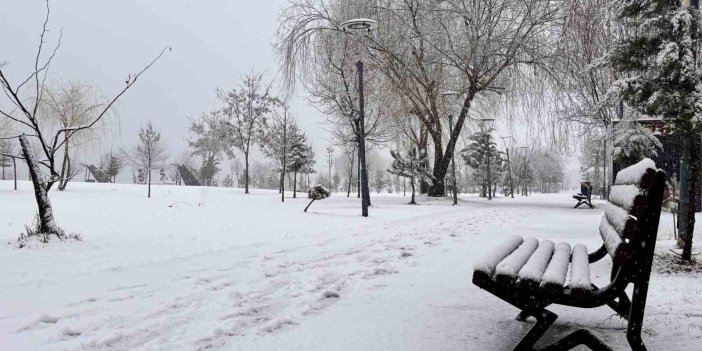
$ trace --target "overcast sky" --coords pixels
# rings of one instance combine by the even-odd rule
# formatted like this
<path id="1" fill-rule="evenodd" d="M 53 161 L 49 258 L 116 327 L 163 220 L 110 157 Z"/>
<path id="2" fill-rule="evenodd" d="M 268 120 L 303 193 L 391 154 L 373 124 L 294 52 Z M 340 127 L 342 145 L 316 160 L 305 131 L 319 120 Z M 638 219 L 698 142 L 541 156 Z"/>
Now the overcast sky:
<path id="1" fill-rule="evenodd" d="M 172 156 L 181 153 L 187 146 L 189 118 L 218 107 L 215 89 L 230 89 L 237 86 L 242 76 L 251 71 L 265 72 L 268 80 L 276 78 L 278 66 L 272 45 L 278 25 L 278 17 L 288 0 L 199 0 L 53 0 L 51 6 L 49 43 L 54 44 L 60 29 L 63 29 L 63 41 L 52 66 L 50 79 L 77 79 L 99 86 L 105 96 L 112 96 L 124 87 L 128 74 L 138 71 L 168 45 L 173 48 L 134 85 L 118 103 L 119 131 L 105 142 L 106 150 L 132 147 L 136 142 L 138 129 L 149 119 L 160 129 Z M 8 64 L 5 69 L 15 83 L 23 80 L 32 70 L 34 57 L 45 10 L 44 0 L 0 1 L 0 61 Z M 299 96 L 290 102 L 299 122 L 310 137 L 317 156 L 317 168 L 325 168 L 324 155 L 329 136 L 321 124 L 323 115 Z M 569 164 L 569 178 L 578 178 L 576 164 Z M 98 153 L 93 153 L 92 158 L 84 161 L 97 162 Z"/>
<path id="2" fill-rule="evenodd" d="M 135 145 L 139 127 L 149 119 L 159 126 L 173 156 L 187 147 L 188 118 L 217 107 L 216 89 L 230 89 L 237 86 L 242 76 L 251 71 L 266 72 L 268 81 L 274 79 L 278 68 L 272 45 L 281 9 L 287 4 L 287 0 L 259 0 L 255 1 L 233 0 L 52 0 L 49 26 L 52 30 L 49 42 L 54 43 L 59 30 L 63 27 L 63 41 L 52 66 L 50 79 L 78 79 L 99 86 L 104 95 L 110 96 L 122 89 L 129 73 L 138 71 L 168 45 L 174 47 L 153 68 L 146 72 L 120 101 L 117 107 L 120 130 L 112 142 L 114 149 Z M 44 0 L 0 1 L 0 62 L 7 62 L 5 69 L 15 82 L 22 81 L 31 71 L 45 10 Z M 321 127 L 322 115 L 302 98 L 298 98 L 291 103 L 299 122 L 311 138 L 320 165 L 324 148 L 328 145 L 327 134 Z"/>

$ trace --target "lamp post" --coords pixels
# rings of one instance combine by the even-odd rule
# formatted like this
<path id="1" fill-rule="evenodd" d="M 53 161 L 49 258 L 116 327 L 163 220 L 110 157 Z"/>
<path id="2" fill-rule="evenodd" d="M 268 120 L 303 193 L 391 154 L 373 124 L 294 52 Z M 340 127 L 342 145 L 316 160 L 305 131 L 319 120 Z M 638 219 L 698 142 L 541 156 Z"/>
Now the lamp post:
<path id="1" fill-rule="evenodd" d="M 488 200 L 492 199 L 491 177 L 490 156 L 490 132 L 494 119 L 490 118 L 483 118 L 479 120 L 482 122 L 482 126 L 484 130 L 485 143 L 486 148 L 487 168 L 487 182 Z"/>
<path id="2" fill-rule="evenodd" d="M 457 182 L 456 177 L 455 158 L 456 157 L 455 153 L 451 157 L 452 177 L 453 201 L 453 205 L 457 205 Z M 455 91 L 447 91 L 440 94 L 446 100 L 443 102 L 448 102 L 450 96 L 454 98 L 459 97 L 459 93 Z M 449 135 L 453 135 L 453 114 L 449 112 L 448 114 L 449 126 Z"/>
<path id="3" fill-rule="evenodd" d="M 368 217 L 368 207 L 370 204 L 370 192 L 368 188 L 368 176 L 365 155 L 365 110 L 364 101 L 363 78 L 364 64 L 360 58 L 356 63 L 358 75 L 358 89 L 359 97 L 358 126 L 357 130 L 359 149 L 359 165 L 361 171 L 359 175 L 361 188 L 362 206 L 362 217 Z M 353 33 L 359 35 L 370 33 L 373 29 L 377 27 L 377 22 L 373 20 L 361 18 L 346 21 L 341 24 L 341 28 L 346 32 Z"/>
<path id="4" fill-rule="evenodd" d="M 510 136 L 503 136 L 501 138 L 505 147 L 507 159 L 508 173 L 509 184 L 510 188 L 510 192 L 511 198 L 514 198 L 514 189 L 512 177 L 511 172 L 511 167 L 509 151 L 509 147 L 505 141 L 505 139 L 508 139 L 513 140 L 514 138 Z"/>

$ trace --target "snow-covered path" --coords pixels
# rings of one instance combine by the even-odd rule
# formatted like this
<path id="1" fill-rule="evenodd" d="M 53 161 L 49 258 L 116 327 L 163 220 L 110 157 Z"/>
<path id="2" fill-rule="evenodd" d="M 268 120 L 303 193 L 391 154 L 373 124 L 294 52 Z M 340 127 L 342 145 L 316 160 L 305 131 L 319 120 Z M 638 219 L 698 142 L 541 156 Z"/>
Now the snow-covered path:
<path id="1" fill-rule="evenodd" d="M 359 218 L 357 200 L 338 196 L 314 204 L 308 214 L 301 213 L 306 199 L 287 200 L 281 205 L 274 192 L 256 191 L 249 196 L 227 189 L 156 187 L 155 199 L 144 199 L 142 186 L 75 184 L 68 193 L 52 192 L 58 222 L 69 230 L 79 227 L 85 238 L 84 242 L 52 243 L 48 248 L 18 249 L 3 247 L 0 261 L 0 350 L 194 350 L 201 349 L 256 350 L 507 350 L 530 325 L 512 320 L 518 311 L 470 283 L 473 260 L 510 233 L 587 244 L 590 251 L 600 245 L 596 229 L 601 210 L 573 210 L 568 195 L 539 195 L 528 198 L 485 200 L 468 196 L 455 208 L 446 200 L 425 200 L 422 206 L 407 206 L 402 196 L 375 197 L 370 219 Z M 686 345 L 702 336 L 702 285 L 697 278 L 657 276 L 653 277 L 646 327 L 650 349 L 670 349 L 670 342 Z M 567 332 L 576 324 L 597 325 L 599 335 L 618 346 L 626 345 L 621 322 L 606 309 L 578 310 L 556 307 L 558 331 Z M 1 239 L 13 240 L 33 211 L 28 183 L 17 193 L 0 181 L 0 194 L 3 206 L 0 223 L 8 223 Z M 607 263 L 594 269 L 603 280 L 609 275 Z M 6 212 L 7 197 L 17 204 Z"/>

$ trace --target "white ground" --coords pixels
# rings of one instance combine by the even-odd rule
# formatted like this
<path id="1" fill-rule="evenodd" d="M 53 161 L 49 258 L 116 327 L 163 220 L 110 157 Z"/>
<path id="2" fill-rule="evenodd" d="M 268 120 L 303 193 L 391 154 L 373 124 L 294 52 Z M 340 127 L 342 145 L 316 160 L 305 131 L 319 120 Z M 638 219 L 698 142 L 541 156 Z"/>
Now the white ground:
<path id="1" fill-rule="evenodd" d="M 51 191 L 57 222 L 69 231 L 77 230 L 85 237 L 82 242 L 52 242 L 45 247 L 17 249 L 10 245 L 0 245 L 0 350 L 502 350 L 509 350 L 532 323 L 515 322 L 516 309 L 471 284 L 472 261 L 510 234 L 586 244 L 591 252 L 601 244 L 597 230 L 602 210 L 574 209 L 569 194 L 536 195 L 525 198 L 488 200 L 467 196 L 454 208 L 448 200 L 419 199 L 421 206 L 404 205 L 407 199 L 396 195 L 374 196 L 370 218 L 360 218 L 359 200 L 339 194 L 313 204 L 308 214 L 301 211 L 308 201 L 304 198 L 280 200 L 275 192 L 256 190 L 246 197 L 240 190 L 155 186 L 153 199 L 146 199 L 144 186 L 75 183 L 65 192 Z M 650 350 L 702 349 L 702 281 L 698 275 L 653 275 L 645 323 L 645 339 Z M 550 339 L 581 325 L 589 327 L 617 349 L 625 349 L 624 324 L 607 309 L 582 310 L 556 306 L 551 310 L 560 315 Z M 19 191 L 11 191 L 11 182 L 0 182 L 0 243 L 14 240 L 35 213 L 30 183 L 21 182 Z M 596 282 L 608 279 L 608 263 L 593 266 Z M 669 215 L 664 216 L 658 236 L 668 238 L 672 229 Z M 668 248 L 670 241 L 663 241 L 659 246 Z"/>

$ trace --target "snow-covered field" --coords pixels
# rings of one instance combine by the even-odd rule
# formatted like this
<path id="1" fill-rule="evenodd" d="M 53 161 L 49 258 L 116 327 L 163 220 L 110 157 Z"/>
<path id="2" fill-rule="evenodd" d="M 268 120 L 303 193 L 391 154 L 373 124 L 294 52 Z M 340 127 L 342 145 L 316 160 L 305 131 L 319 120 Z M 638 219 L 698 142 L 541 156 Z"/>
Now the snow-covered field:
<path id="1" fill-rule="evenodd" d="M 144 186 L 73 183 L 66 192 L 51 191 L 57 222 L 68 231 L 78 231 L 85 238 L 79 242 L 52 242 L 45 247 L 16 249 L 13 245 L 0 245 L 0 350 L 498 350 L 509 350 L 531 324 L 514 321 L 517 310 L 471 284 L 472 263 L 492 246 L 512 234 L 585 243 L 591 252 L 601 244 L 597 229 L 602 210 L 575 209 L 569 194 L 536 195 L 525 198 L 487 200 L 469 196 L 462 198 L 459 207 L 450 207 L 450 201 L 419 198 L 420 206 L 405 205 L 408 197 L 372 194 L 371 218 L 360 218 L 359 200 L 339 194 L 313 204 L 308 213 L 301 212 L 308 201 L 303 197 L 280 203 L 277 192 L 257 190 L 246 196 L 238 189 L 154 186 L 152 199 L 146 199 Z M 702 349 L 702 283 L 701 276 L 653 274 L 645 323 L 645 339 L 650 350 Z M 551 309 L 560 316 L 547 341 L 584 324 L 618 349 L 625 349 L 624 323 L 605 308 L 582 310 L 556 306 Z M 20 191 L 11 190 L 11 182 L 0 182 L 0 240 L 12 242 L 36 213 L 30 183 L 20 182 Z M 592 268 L 598 282 L 608 279 L 609 263 L 598 263 Z M 662 220 L 659 237 L 668 238 L 673 228 L 668 214 Z M 663 251 L 671 242 L 661 241 Z"/>

